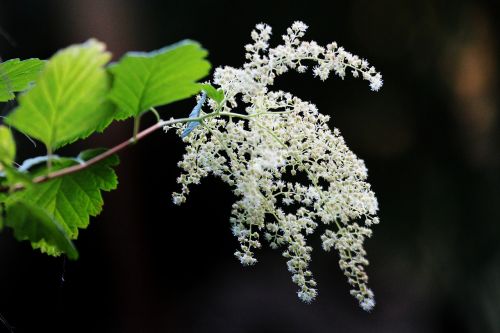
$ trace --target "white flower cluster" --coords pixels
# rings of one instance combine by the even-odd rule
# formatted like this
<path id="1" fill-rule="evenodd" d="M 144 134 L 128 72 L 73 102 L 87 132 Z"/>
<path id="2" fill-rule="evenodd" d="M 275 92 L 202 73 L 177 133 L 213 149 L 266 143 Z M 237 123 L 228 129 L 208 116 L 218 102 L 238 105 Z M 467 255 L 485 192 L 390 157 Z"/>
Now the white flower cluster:
<path id="1" fill-rule="evenodd" d="M 184 140 L 187 144 L 187 150 L 179 166 L 184 171 L 178 179 L 182 187 L 181 192 L 173 194 L 174 202 L 179 204 L 185 201 L 191 184 L 198 184 L 202 178 L 210 174 L 217 176 L 230 185 L 238 199 L 233 205 L 231 221 L 233 233 L 242 246 L 235 254 L 243 265 L 255 264 L 254 249 L 260 248 L 262 236 L 274 248 L 282 248 L 293 282 L 299 286 L 298 297 L 307 303 L 317 296 L 316 284 L 309 269 L 312 249 L 305 240 L 317 227 L 320 222 L 328 227 L 321 237 L 325 251 L 335 248 L 340 255 L 339 264 L 352 288 L 351 293 L 365 310 L 371 310 L 375 304 L 373 293 L 367 286 L 368 279 L 363 267 L 368 264 L 363 247 L 364 238 L 372 236 L 370 226 L 379 222 L 376 216 L 378 202 L 367 181 L 367 170 L 363 161 L 350 151 L 337 129 L 331 131 L 328 126 L 329 117 L 319 113 L 314 105 L 285 92 L 268 90 L 275 78 L 291 69 L 304 72 L 308 62 L 315 61 L 314 74 L 324 80 L 333 72 L 343 78 L 349 68 L 354 75 L 369 80 L 372 90 L 378 90 L 382 84 L 381 75 L 367 63 L 333 43 L 323 47 L 313 42 L 301 41 L 307 26 L 296 21 L 283 37 L 284 44 L 269 49 L 271 27 L 260 23 L 251 34 L 254 43 L 245 46 L 247 61 L 242 68 L 225 67 L 216 69 L 213 82 L 224 90 L 224 100 L 221 104 L 209 99 L 210 111 L 200 113 L 207 116 Z M 177 126 L 179 135 L 183 129 Z"/>

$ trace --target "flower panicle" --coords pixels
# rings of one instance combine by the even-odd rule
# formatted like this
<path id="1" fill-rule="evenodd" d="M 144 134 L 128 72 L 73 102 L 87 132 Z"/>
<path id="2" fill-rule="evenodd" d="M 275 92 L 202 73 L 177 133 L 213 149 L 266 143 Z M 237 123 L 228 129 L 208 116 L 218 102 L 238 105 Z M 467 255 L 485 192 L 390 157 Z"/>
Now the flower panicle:
<path id="1" fill-rule="evenodd" d="M 283 43 L 273 48 L 268 45 L 272 31 L 268 24 L 258 24 L 251 34 L 252 43 L 245 46 L 247 60 L 241 68 L 225 66 L 215 69 L 213 82 L 224 90 L 224 101 L 219 104 L 208 102 L 214 117 L 208 117 L 188 135 L 184 136 L 187 151 L 178 165 L 183 171 L 178 180 L 181 190 L 173 195 L 173 203 L 180 204 L 186 200 L 190 185 L 197 184 L 208 175 L 219 177 L 231 187 L 237 199 L 233 205 L 230 221 L 233 234 L 241 244 L 235 255 L 244 266 L 256 264 L 255 252 L 265 240 L 273 249 L 281 249 L 294 283 L 298 286 L 297 296 L 309 304 L 317 295 L 316 283 L 309 268 L 312 250 L 306 238 L 322 225 L 326 229 L 321 236 L 324 251 L 336 250 L 340 256 L 339 264 L 351 287 L 351 292 L 364 310 L 370 311 L 375 304 L 373 292 L 367 287 L 368 279 L 365 269 L 368 263 L 363 245 L 366 238 L 371 237 L 371 227 L 379 222 L 377 217 L 378 205 L 375 195 L 367 181 L 367 167 L 347 146 L 338 129 L 331 130 L 328 125 L 329 117 L 320 113 L 314 105 L 286 92 L 270 90 L 275 78 L 291 69 L 305 73 L 308 62 L 316 62 L 312 73 L 324 81 L 332 72 L 344 79 L 348 71 L 369 81 L 373 91 L 382 87 L 382 76 L 365 61 L 332 43 L 323 48 L 314 42 L 300 41 L 308 28 L 303 22 L 294 22 L 283 37 Z M 181 136 L 184 131 L 182 126 L 176 125 L 177 133 Z M 239 105 L 244 106 L 244 112 L 235 112 Z M 227 119 L 217 115 L 231 114 Z"/>

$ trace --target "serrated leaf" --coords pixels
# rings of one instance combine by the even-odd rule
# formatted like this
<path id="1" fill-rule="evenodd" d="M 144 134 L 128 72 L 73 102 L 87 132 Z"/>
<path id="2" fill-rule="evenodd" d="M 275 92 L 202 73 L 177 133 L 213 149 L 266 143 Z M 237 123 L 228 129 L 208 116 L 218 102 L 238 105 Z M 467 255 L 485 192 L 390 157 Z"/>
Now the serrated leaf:
<path id="1" fill-rule="evenodd" d="M 189 118 L 198 118 L 200 114 L 202 105 L 203 105 L 206 99 L 207 94 L 204 90 L 197 104 L 193 109 L 189 115 Z M 195 128 L 201 123 L 198 121 L 190 121 L 192 122 L 188 122 L 186 127 L 182 133 L 181 136 L 183 138 L 190 134 L 194 128 Z"/>
<path id="2" fill-rule="evenodd" d="M 6 164 L 7 165 L 11 165 L 14 160 L 16 152 L 16 148 L 14 139 L 10 130 L 7 126 L 0 125 L 0 170 L 2 170 L 2 165 Z"/>
<path id="3" fill-rule="evenodd" d="M 35 248 L 41 248 L 43 252 L 52 251 L 53 256 L 62 252 L 66 253 L 70 259 L 77 259 L 78 255 L 77 251 L 69 237 L 62 226 L 42 208 L 33 203 L 23 200 L 16 200 L 7 204 L 5 225 L 11 227 L 14 231 L 14 235 L 17 240 L 27 240 L 31 242 Z"/>
<path id="4" fill-rule="evenodd" d="M 150 53 L 134 52 L 127 53 L 118 63 L 109 68 L 114 77 L 113 86 L 109 97 L 119 108 L 116 119 L 124 119 L 137 116 L 153 107 L 163 105 L 189 97 L 199 92 L 200 88 L 196 81 L 207 75 L 211 66 L 205 59 L 207 52 L 198 43 L 187 40 Z"/>
<path id="5" fill-rule="evenodd" d="M 42 208 L 52 217 L 60 223 L 71 239 L 76 239 L 78 235 L 78 230 L 88 226 L 90 216 L 96 216 L 102 211 L 103 201 L 101 191 L 109 191 L 115 189 L 118 183 L 116 175 L 113 169 L 118 163 L 118 157 L 114 155 L 94 165 L 78 172 L 48 181 L 44 183 L 34 184 L 28 189 L 12 194 L 15 199 L 21 198 Z M 82 153 L 78 158 L 82 160 L 87 160 L 98 153 L 94 150 Z M 74 161 L 68 159 L 57 166 L 61 168 L 74 164 Z"/>
<path id="6" fill-rule="evenodd" d="M 52 245 L 44 240 L 39 241 L 31 243 L 33 249 L 37 249 L 41 252 L 48 255 L 56 257 L 60 256 L 64 252 L 60 250 L 57 246 L 53 245 Z"/>
<path id="7" fill-rule="evenodd" d="M 219 104 L 223 101 L 224 97 L 224 92 L 221 88 L 217 89 L 210 84 L 204 83 L 206 84 L 200 84 L 202 90 L 206 92 L 208 97 L 212 99 Z"/>
<path id="8" fill-rule="evenodd" d="M 17 59 L 11 59 L 0 64 L 0 102 L 4 102 L 15 98 L 14 92 L 20 92 L 28 89 L 39 74 L 43 67 L 44 61 L 34 58 L 21 61 L 22 60 L 15 58 Z"/>
<path id="9" fill-rule="evenodd" d="M 110 84 L 110 79 L 104 67 L 110 58 L 110 54 L 104 50 L 105 45 L 95 40 L 90 40 L 86 43 L 71 46 L 56 53 L 47 63 L 36 81 L 36 86 L 19 98 L 19 105 L 6 121 L 20 131 L 43 142 L 49 148 L 53 150 L 78 139 L 86 137 L 95 131 L 101 131 L 109 124 L 113 116 L 113 108 L 107 101 L 107 96 Z"/>

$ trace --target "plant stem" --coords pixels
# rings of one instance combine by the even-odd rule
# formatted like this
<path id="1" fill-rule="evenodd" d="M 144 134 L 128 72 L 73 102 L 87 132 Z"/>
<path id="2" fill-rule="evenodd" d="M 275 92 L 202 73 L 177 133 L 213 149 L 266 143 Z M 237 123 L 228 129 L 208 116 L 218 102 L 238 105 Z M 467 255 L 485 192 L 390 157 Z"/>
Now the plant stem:
<path id="1" fill-rule="evenodd" d="M 46 175 L 36 177 L 31 181 L 35 184 L 40 183 L 67 175 L 72 174 L 87 168 L 93 165 L 122 150 L 153 132 L 163 127 L 163 123 L 160 122 L 140 132 L 135 136 L 123 142 L 83 163 L 71 166 L 54 172 L 50 172 Z M 18 184 L 13 186 L 12 191 L 16 191 L 24 189 L 26 187 L 22 184 Z M 3 187 L 0 191 L 6 191 Z"/>
<path id="2" fill-rule="evenodd" d="M 162 121 L 161 120 L 161 118 L 157 110 L 153 107 L 151 107 L 150 110 L 155 116 L 158 122 Z"/>
<path id="3" fill-rule="evenodd" d="M 44 182 L 67 175 L 72 174 L 85 169 L 103 160 L 112 155 L 117 153 L 150 134 L 163 127 L 166 126 L 178 123 L 184 123 L 192 121 L 198 121 L 215 116 L 214 114 L 207 114 L 197 118 L 185 118 L 173 119 L 166 121 L 160 121 L 146 129 L 137 133 L 131 138 L 109 149 L 89 160 L 83 163 L 75 165 L 53 172 L 49 172 L 48 174 L 36 177 L 31 181 L 35 184 Z M 14 191 L 18 191 L 25 188 L 25 184 L 17 184 L 10 187 L 0 187 L 0 192 Z M 47 149 L 49 156 L 52 152 L 50 148 Z"/>
<path id="4" fill-rule="evenodd" d="M 251 119 L 251 116 L 228 112 L 221 112 L 217 113 L 209 113 L 196 118 L 182 118 L 160 121 L 146 129 L 140 132 L 139 131 L 139 117 L 134 118 L 134 133 L 133 137 L 111 148 L 83 163 L 75 165 L 59 170 L 50 173 L 50 156 L 52 153 L 52 149 L 46 148 L 49 155 L 48 163 L 49 174 L 44 175 L 33 178 L 32 182 L 35 184 L 41 183 L 67 175 L 72 174 L 85 169 L 103 160 L 112 155 L 117 153 L 140 140 L 148 135 L 165 126 L 172 125 L 178 123 L 184 123 L 203 120 L 209 118 L 221 116 L 232 117 L 243 119 Z M 9 187 L 0 187 L 0 192 L 17 191 L 21 190 L 25 188 L 24 184 L 20 183 Z"/>

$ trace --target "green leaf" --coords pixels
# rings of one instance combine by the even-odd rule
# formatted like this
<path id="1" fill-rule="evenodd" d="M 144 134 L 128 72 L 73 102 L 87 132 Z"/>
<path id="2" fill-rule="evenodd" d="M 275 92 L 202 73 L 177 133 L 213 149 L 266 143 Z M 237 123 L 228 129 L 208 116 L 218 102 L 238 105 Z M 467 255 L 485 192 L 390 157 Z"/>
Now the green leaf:
<path id="1" fill-rule="evenodd" d="M 19 59 L 12 59 L 0 64 L 0 102 L 4 102 L 15 98 L 14 92 L 20 92 L 29 88 L 31 84 L 39 74 L 43 67 L 44 61 L 35 58 L 22 61 Z"/>
<path id="2" fill-rule="evenodd" d="M 12 165 L 8 164 L 3 164 L 2 176 L 6 178 L 1 180 L 1 185 L 6 187 L 21 184 L 26 188 L 31 187 L 32 183 L 31 174 L 21 172 Z"/>
<path id="3" fill-rule="evenodd" d="M 2 186 L 6 186 L 11 185 L 18 183 L 30 183 L 31 179 L 26 175 L 22 174 L 12 165 L 16 154 L 16 146 L 10 129 L 6 126 L 0 125 L 0 176 L 6 178 L 0 178 L 0 182 Z"/>
<path id="4" fill-rule="evenodd" d="M 9 128 L 0 124 L 0 170 L 2 170 L 2 164 L 11 165 L 14 160 L 16 152 L 16 148 L 14 140 L 11 132 Z"/>
<path id="5" fill-rule="evenodd" d="M 217 89 L 210 84 L 200 84 L 202 90 L 206 92 L 208 97 L 212 99 L 219 104 L 223 101 L 224 97 L 224 92 L 221 88 Z"/>
<path id="6" fill-rule="evenodd" d="M 19 98 L 19 107 L 8 117 L 7 122 L 22 132 L 43 142 L 52 151 L 75 140 L 86 137 L 95 131 L 101 131 L 109 124 L 112 119 L 114 111 L 110 103 L 106 103 L 110 85 L 110 79 L 104 67 L 110 58 L 110 54 L 104 51 L 105 45 L 95 40 L 90 40 L 86 43 L 71 46 L 56 53 L 47 63 L 36 81 L 35 87 Z"/>
<path id="7" fill-rule="evenodd" d="M 41 241 L 31 243 L 33 249 L 37 249 L 41 252 L 51 256 L 57 257 L 61 255 L 64 251 L 59 250 L 59 248 L 51 243 L 46 242 L 45 240 L 41 240 Z M 70 258 L 76 260 L 78 257 L 76 258 Z"/>
<path id="8" fill-rule="evenodd" d="M 76 239 L 78 235 L 78 230 L 88 226 L 90 216 L 96 216 L 102 211 L 103 201 L 101 191 L 109 191 L 115 189 L 118 183 L 116 175 L 113 169 L 119 162 L 117 156 L 114 155 L 94 165 L 78 172 L 48 181 L 44 183 L 34 184 L 26 190 L 14 193 L 11 197 L 15 199 L 23 199 L 42 208 L 53 218 L 60 223 L 71 239 Z M 82 162 L 91 158 L 102 150 L 93 150 L 81 153 L 78 157 Z M 64 160 L 62 158 L 58 164 L 54 164 L 54 168 L 63 168 L 74 164 L 73 160 L 68 159 Z"/>
<path id="9" fill-rule="evenodd" d="M 116 64 L 109 68 L 114 77 L 113 85 L 109 98 L 117 105 L 119 110 L 116 119 L 125 119 L 132 116 L 136 117 L 152 107 L 163 105 L 189 97 L 199 92 L 201 87 L 195 82 L 207 75 L 211 67 L 208 61 L 204 60 L 208 52 L 197 43 L 187 40 L 162 49 L 147 53 L 132 52 L 128 53 Z"/>
<path id="10" fill-rule="evenodd" d="M 70 259 L 77 259 L 78 255 L 77 251 L 69 237 L 62 226 L 43 209 L 35 204 L 24 200 L 16 200 L 8 204 L 6 210 L 6 216 L 5 225 L 11 227 L 14 231 L 14 235 L 17 240 L 28 240 L 32 242 L 34 248 L 39 248 L 43 251 L 57 256 L 61 252 L 65 252 Z"/>

